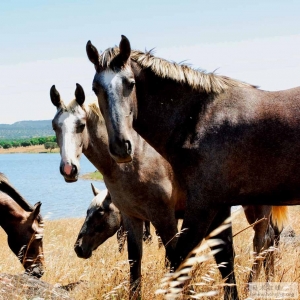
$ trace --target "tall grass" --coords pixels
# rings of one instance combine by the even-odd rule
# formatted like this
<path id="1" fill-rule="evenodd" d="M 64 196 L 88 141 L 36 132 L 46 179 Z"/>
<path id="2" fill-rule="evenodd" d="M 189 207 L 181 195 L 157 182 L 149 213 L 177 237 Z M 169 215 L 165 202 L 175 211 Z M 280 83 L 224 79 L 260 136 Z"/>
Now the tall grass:
<path id="1" fill-rule="evenodd" d="M 111 238 L 94 252 L 92 257 L 87 260 L 77 258 L 73 248 L 77 235 L 84 219 L 63 219 L 52 221 L 45 221 L 45 227 L 44 246 L 46 269 L 42 279 L 48 283 L 65 285 L 82 281 L 70 294 L 77 300 L 108 299 L 126 299 L 128 295 L 128 287 L 129 271 L 127 259 L 127 250 L 120 254 L 115 236 Z M 164 295 L 154 293 L 161 288 L 161 281 L 166 272 L 164 268 L 164 248 L 158 248 L 158 243 L 152 227 L 153 239 L 152 244 L 144 244 L 144 252 L 142 268 L 142 298 L 147 300 L 156 299 L 164 299 Z M 297 238 L 289 240 L 285 238 L 280 244 L 280 250 L 276 251 L 274 282 L 300 282 L 300 276 L 300 243 Z M 236 253 L 235 268 L 240 299 L 247 299 L 246 281 L 253 262 L 251 254 L 252 246 L 253 230 L 250 228 L 238 234 L 234 239 L 234 244 Z M 203 292 L 218 291 L 218 295 L 202 298 L 217 300 L 222 299 L 222 281 L 213 258 L 209 258 L 190 271 L 191 282 L 195 295 Z M 6 234 L 1 229 L 0 234 L 0 256 L 1 260 L 0 273 L 20 274 L 24 271 L 17 258 L 8 247 Z M 299 216 L 300 209 L 293 206 L 290 210 L 290 222 L 297 235 L 300 231 Z M 248 225 L 243 214 L 233 220 L 233 232 L 238 232 Z M 264 283 L 264 272 L 262 272 L 259 280 Z M 204 249 L 200 255 L 208 253 L 210 249 Z"/>

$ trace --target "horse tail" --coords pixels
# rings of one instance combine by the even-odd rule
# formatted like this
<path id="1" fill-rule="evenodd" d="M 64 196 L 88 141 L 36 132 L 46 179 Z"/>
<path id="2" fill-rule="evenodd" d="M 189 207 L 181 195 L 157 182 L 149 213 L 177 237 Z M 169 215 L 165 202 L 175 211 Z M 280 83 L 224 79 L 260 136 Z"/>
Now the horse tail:
<path id="1" fill-rule="evenodd" d="M 282 231 L 284 226 L 288 223 L 288 206 L 272 206 L 271 219 L 272 224 L 276 226 L 280 232 Z"/>

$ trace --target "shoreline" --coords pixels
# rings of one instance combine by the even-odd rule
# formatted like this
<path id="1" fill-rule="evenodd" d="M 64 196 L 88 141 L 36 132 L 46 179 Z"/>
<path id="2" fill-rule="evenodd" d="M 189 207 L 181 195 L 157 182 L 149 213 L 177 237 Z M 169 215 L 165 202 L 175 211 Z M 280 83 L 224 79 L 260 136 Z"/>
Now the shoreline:
<path id="1" fill-rule="evenodd" d="M 19 153 L 26 154 L 46 154 L 59 153 L 59 148 L 54 148 L 51 152 L 47 149 L 45 149 L 44 145 L 33 145 L 35 146 L 22 147 L 18 147 L 6 149 L 0 148 L 0 155 L 3 154 L 21 154 Z M 103 181 L 103 177 L 99 171 L 95 170 L 94 172 L 87 173 L 80 175 L 80 178 L 83 179 L 90 180 Z"/>
<path id="2" fill-rule="evenodd" d="M 59 152 L 59 148 L 56 148 L 51 151 L 47 149 L 45 149 L 44 145 L 32 145 L 34 146 L 20 147 L 15 147 L 7 149 L 0 148 L 0 154 L 8 154 L 27 153 L 39 153 L 44 154 L 53 153 L 57 153 Z"/>

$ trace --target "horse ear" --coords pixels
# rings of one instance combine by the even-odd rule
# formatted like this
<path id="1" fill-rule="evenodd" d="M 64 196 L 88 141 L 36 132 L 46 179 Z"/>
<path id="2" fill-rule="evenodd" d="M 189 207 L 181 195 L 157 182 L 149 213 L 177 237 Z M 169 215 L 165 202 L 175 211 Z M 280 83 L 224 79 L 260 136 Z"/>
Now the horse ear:
<path id="1" fill-rule="evenodd" d="M 85 99 L 85 94 L 83 89 L 81 85 L 77 83 L 76 82 L 76 86 L 75 95 L 76 101 L 80 106 L 84 103 Z"/>
<path id="2" fill-rule="evenodd" d="M 31 211 L 31 216 L 32 220 L 35 220 L 37 216 L 38 216 L 40 212 L 40 208 L 42 204 L 41 202 L 37 202 L 34 206 L 32 213 Z"/>
<path id="3" fill-rule="evenodd" d="M 122 35 L 121 36 L 121 40 L 119 46 L 120 52 L 120 56 L 124 64 L 125 63 L 126 63 L 130 56 L 131 52 L 131 48 L 130 43 L 126 36 Z"/>
<path id="4" fill-rule="evenodd" d="M 97 196 L 100 192 L 100 190 L 95 187 L 94 186 L 91 182 L 91 186 L 93 191 L 94 196 Z"/>
<path id="5" fill-rule="evenodd" d="M 50 97 L 53 104 L 55 106 L 58 108 L 61 107 L 61 100 L 59 92 L 57 91 L 55 85 L 53 85 L 50 90 Z"/>
<path id="6" fill-rule="evenodd" d="M 95 65 L 96 69 L 98 68 L 99 64 L 99 54 L 97 48 L 92 45 L 91 41 L 88 41 L 86 47 L 86 49 L 87 55 L 90 61 Z"/>

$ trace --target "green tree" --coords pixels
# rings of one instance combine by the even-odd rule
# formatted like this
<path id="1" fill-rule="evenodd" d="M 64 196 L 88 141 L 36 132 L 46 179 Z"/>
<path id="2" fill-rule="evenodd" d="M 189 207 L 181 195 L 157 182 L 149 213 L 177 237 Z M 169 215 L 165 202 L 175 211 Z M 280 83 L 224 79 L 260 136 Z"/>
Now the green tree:
<path id="1" fill-rule="evenodd" d="M 53 142 L 46 142 L 44 145 L 45 149 L 50 149 L 50 153 L 53 149 L 57 148 L 58 148 L 58 147 L 57 143 Z"/>
<path id="2" fill-rule="evenodd" d="M 31 144 L 30 140 L 24 140 L 26 141 L 22 141 L 21 144 L 22 147 L 26 147 L 31 145 Z"/>
<path id="3" fill-rule="evenodd" d="M 7 143 L 3 144 L 3 147 L 4 149 L 8 149 L 12 147 L 12 144 L 10 143 Z"/>

